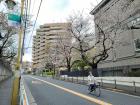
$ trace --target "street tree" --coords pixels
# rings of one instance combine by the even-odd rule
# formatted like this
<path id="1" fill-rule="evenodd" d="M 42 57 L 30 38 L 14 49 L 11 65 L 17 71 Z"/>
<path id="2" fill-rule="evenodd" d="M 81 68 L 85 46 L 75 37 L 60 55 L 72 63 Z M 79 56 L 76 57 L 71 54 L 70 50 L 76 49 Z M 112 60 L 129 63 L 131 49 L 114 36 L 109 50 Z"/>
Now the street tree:
<path id="1" fill-rule="evenodd" d="M 0 13 L 0 59 L 9 60 L 7 61 L 12 61 L 12 60 L 15 56 L 17 52 L 16 43 L 15 45 L 16 41 L 15 39 L 14 39 L 16 35 L 16 30 L 12 27 L 8 26 L 7 19 L 6 21 L 6 16 L 2 13 Z"/>
<path id="2" fill-rule="evenodd" d="M 79 14 L 75 14 L 71 16 L 70 16 L 68 21 L 72 23 L 71 29 L 69 30 L 75 39 L 76 40 L 75 43 L 76 43 L 74 47 L 72 47 L 78 51 L 79 51 L 81 57 L 85 63 L 89 65 L 92 69 L 93 73 L 94 76 L 98 76 L 97 66 L 101 61 L 106 60 L 109 56 L 109 50 L 112 49 L 113 43 L 114 45 L 114 40 L 112 39 L 110 34 L 105 32 L 100 25 L 95 23 L 95 26 L 98 31 L 98 35 L 95 34 L 93 28 L 94 30 L 94 28 L 91 21 L 88 17 L 83 16 L 83 13 L 77 13 Z"/>
<path id="3" fill-rule="evenodd" d="M 72 49 L 73 47 L 72 44 L 70 35 L 68 39 L 68 37 L 65 39 L 64 37 L 60 36 L 57 41 L 58 43 L 58 52 L 62 57 L 61 56 L 61 61 L 65 63 L 63 63 L 67 69 L 68 72 L 70 72 L 73 64 L 72 59 Z"/>
<path id="4" fill-rule="evenodd" d="M 57 48 L 52 48 L 51 45 L 47 44 L 46 49 L 46 57 L 42 63 L 44 67 L 44 64 L 45 64 L 46 69 L 47 68 L 51 68 L 49 69 L 54 72 L 54 76 L 56 73 L 56 67 L 58 66 L 56 60 L 57 62 L 57 57 L 58 59 L 57 54 L 58 56 L 56 49 Z M 46 63 L 44 63 L 44 62 L 45 62 Z"/>
<path id="5" fill-rule="evenodd" d="M 87 64 L 82 60 L 75 60 L 73 64 L 72 68 L 76 69 L 80 68 L 80 70 L 85 70 L 85 66 L 87 66 Z"/>

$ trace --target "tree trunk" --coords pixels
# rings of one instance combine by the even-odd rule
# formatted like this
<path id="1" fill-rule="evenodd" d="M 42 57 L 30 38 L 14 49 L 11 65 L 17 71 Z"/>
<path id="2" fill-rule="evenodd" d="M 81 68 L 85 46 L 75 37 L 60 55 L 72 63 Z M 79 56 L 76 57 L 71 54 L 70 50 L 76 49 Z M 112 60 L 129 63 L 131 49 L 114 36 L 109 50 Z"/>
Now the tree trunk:
<path id="1" fill-rule="evenodd" d="M 66 58 L 67 68 L 68 72 L 72 71 L 71 70 L 71 64 L 70 59 Z"/>
<path id="2" fill-rule="evenodd" d="M 69 65 L 67 65 L 68 72 L 71 72 L 71 66 Z"/>
<path id="3" fill-rule="evenodd" d="M 99 75 L 97 69 L 97 64 L 94 64 L 90 67 L 92 67 L 92 72 L 95 77 L 98 77 Z"/>
<path id="4" fill-rule="evenodd" d="M 53 74 L 55 77 L 56 72 L 55 68 L 56 70 L 55 65 L 53 65 L 53 69 L 54 73 Z"/>

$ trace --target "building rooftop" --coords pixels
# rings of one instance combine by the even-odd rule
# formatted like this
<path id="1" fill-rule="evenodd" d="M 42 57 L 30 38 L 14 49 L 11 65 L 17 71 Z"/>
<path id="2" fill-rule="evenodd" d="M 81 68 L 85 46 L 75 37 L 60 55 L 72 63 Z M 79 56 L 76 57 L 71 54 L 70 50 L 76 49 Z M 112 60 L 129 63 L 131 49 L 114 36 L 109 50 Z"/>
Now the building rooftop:
<path id="1" fill-rule="evenodd" d="M 40 28 L 48 28 L 53 27 L 61 26 L 65 25 L 63 26 L 67 25 L 71 25 L 72 24 L 68 22 L 65 22 L 61 23 L 49 23 L 41 25 L 40 24 Z"/>
<path id="2" fill-rule="evenodd" d="M 102 8 L 109 2 L 112 0 L 103 0 L 89 13 L 92 15 L 94 15 Z"/>

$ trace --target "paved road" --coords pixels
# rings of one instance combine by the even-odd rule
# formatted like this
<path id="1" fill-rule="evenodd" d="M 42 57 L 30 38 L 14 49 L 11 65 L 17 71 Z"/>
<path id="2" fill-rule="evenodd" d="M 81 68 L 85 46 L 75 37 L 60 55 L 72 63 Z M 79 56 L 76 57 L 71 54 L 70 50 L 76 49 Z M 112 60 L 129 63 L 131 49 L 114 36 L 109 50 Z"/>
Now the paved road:
<path id="1" fill-rule="evenodd" d="M 71 83 L 66 82 L 57 80 L 54 80 L 50 78 L 34 76 L 23 76 L 24 80 L 26 84 L 30 90 L 37 104 L 38 105 L 99 105 L 96 103 L 104 102 L 109 103 L 113 105 L 140 105 L 140 97 L 129 95 L 122 93 L 113 92 L 108 90 L 101 89 L 102 93 L 100 97 L 97 97 L 93 94 L 88 94 L 87 88 L 88 87 L 83 85 Z M 84 96 L 84 97 L 81 96 L 85 95 Z M 72 93 L 75 92 L 77 93 Z"/>

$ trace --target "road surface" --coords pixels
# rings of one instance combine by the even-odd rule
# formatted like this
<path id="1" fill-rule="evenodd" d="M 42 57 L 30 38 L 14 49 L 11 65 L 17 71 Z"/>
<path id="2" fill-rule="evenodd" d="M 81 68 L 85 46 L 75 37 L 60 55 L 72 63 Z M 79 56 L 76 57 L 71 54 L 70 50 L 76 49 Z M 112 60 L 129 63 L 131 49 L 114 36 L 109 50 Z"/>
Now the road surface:
<path id="1" fill-rule="evenodd" d="M 84 85 L 76 84 L 53 79 L 44 77 L 34 76 L 27 75 L 23 77 L 25 83 L 28 87 L 37 104 L 38 105 L 102 105 L 100 104 L 105 105 L 140 105 L 140 97 L 126 94 L 117 92 L 109 91 L 110 90 L 101 89 L 101 93 L 102 92 L 100 97 L 98 97 L 93 94 L 89 94 L 87 89 L 88 87 Z M 28 93 L 27 94 L 28 96 Z"/>

